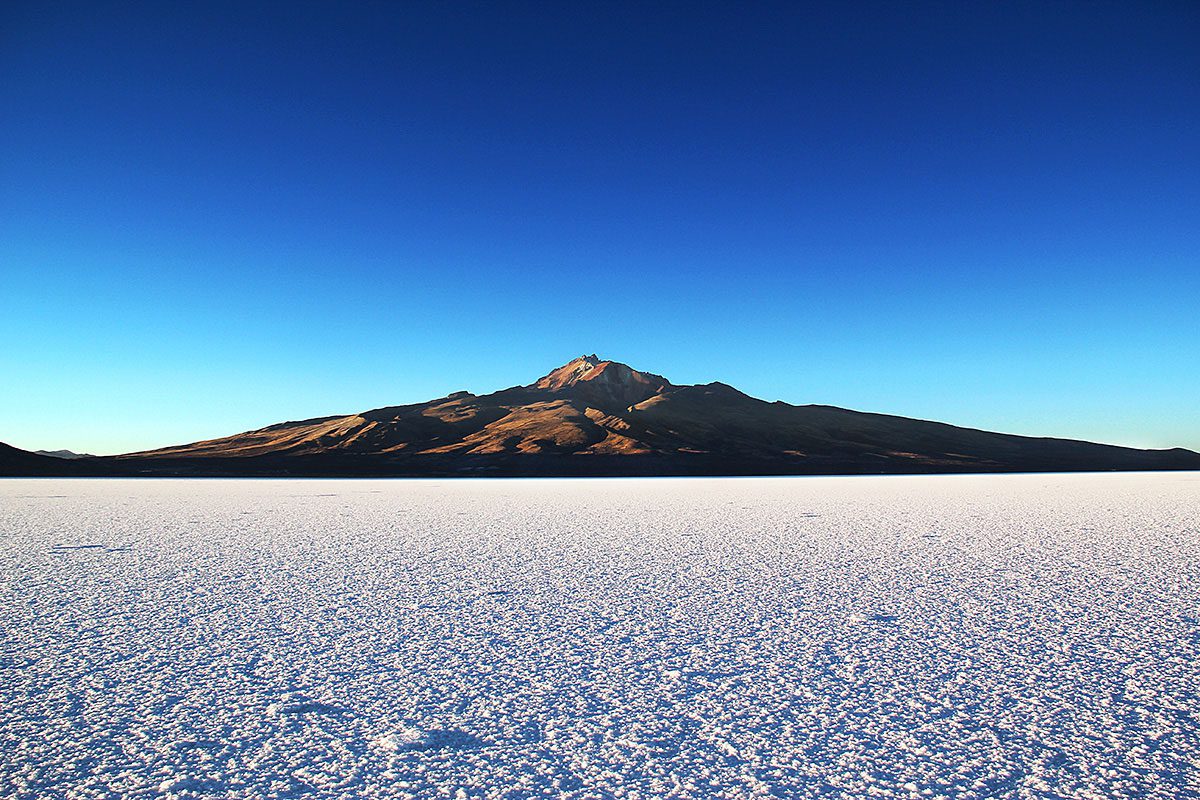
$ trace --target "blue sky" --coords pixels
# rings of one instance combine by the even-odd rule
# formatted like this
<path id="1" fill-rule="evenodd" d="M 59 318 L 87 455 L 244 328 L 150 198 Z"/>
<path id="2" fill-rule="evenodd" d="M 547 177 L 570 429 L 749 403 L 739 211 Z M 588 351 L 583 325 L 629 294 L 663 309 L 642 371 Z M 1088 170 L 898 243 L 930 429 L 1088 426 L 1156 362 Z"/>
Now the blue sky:
<path id="1" fill-rule="evenodd" d="M 1200 7 L 1193 3 L 699 4 L 234 4 L 18 3 L 0 9 L 0 375 L 0 440 L 22 447 L 113 453 L 219 436 L 276 422 L 526 383 L 578 354 L 596 352 L 683 383 L 723 380 L 763 399 L 826 403 L 997 430 L 1146 446 L 1200 445 Z"/>

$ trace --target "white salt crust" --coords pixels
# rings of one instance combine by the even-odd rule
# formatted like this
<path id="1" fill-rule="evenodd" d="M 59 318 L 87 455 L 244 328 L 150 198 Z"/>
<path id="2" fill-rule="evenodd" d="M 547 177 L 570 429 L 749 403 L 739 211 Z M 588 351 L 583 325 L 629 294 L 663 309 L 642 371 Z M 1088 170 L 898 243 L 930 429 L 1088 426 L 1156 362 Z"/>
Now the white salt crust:
<path id="1" fill-rule="evenodd" d="M 1200 794 L 1200 473 L 849 478 L 433 481 L 0 480 L 0 798 L 431 798 L 1180 797 Z"/>

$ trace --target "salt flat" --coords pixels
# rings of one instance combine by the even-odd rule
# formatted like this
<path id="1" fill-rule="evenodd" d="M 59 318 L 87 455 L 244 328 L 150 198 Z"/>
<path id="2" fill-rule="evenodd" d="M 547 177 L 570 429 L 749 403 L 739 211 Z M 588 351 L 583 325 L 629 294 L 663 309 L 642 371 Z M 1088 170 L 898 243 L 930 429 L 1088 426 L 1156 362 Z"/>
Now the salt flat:
<path id="1" fill-rule="evenodd" d="M 0 493 L 0 797 L 814 797 L 1181 797 L 1200 792 L 1200 473 L 849 478 L 445 481 L 4 480 Z"/>

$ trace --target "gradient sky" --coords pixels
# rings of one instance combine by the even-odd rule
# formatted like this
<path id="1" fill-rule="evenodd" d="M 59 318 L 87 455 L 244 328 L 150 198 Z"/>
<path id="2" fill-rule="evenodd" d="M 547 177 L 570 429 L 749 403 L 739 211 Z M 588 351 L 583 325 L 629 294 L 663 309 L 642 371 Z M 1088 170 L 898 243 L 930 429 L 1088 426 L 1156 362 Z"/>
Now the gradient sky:
<path id="1" fill-rule="evenodd" d="M 825 403 L 997 430 L 1144 446 L 1200 446 L 1200 4 L 1161 2 L 659 4 L 261 3 L 55 3 L 8 0 L 0 13 L 0 440 L 20 447 L 112 453 L 214 437 L 282 421 L 524 384 L 580 353 L 596 352 L 684 383 L 722 380 L 762 399 Z"/>

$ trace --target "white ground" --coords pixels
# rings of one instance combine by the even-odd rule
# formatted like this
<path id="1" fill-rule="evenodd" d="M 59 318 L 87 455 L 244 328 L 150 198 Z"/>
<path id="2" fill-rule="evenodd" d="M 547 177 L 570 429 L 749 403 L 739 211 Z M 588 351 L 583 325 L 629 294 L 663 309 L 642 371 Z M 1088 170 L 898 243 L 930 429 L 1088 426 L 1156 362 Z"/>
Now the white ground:
<path id="1" fill-rule="evenodd" d="M 0 797 L 726 797 L 895 796 L 1180 797 L 1200 794 L 1200 473 L 1069 476 L 500 481 L 0 480 Z"/>

